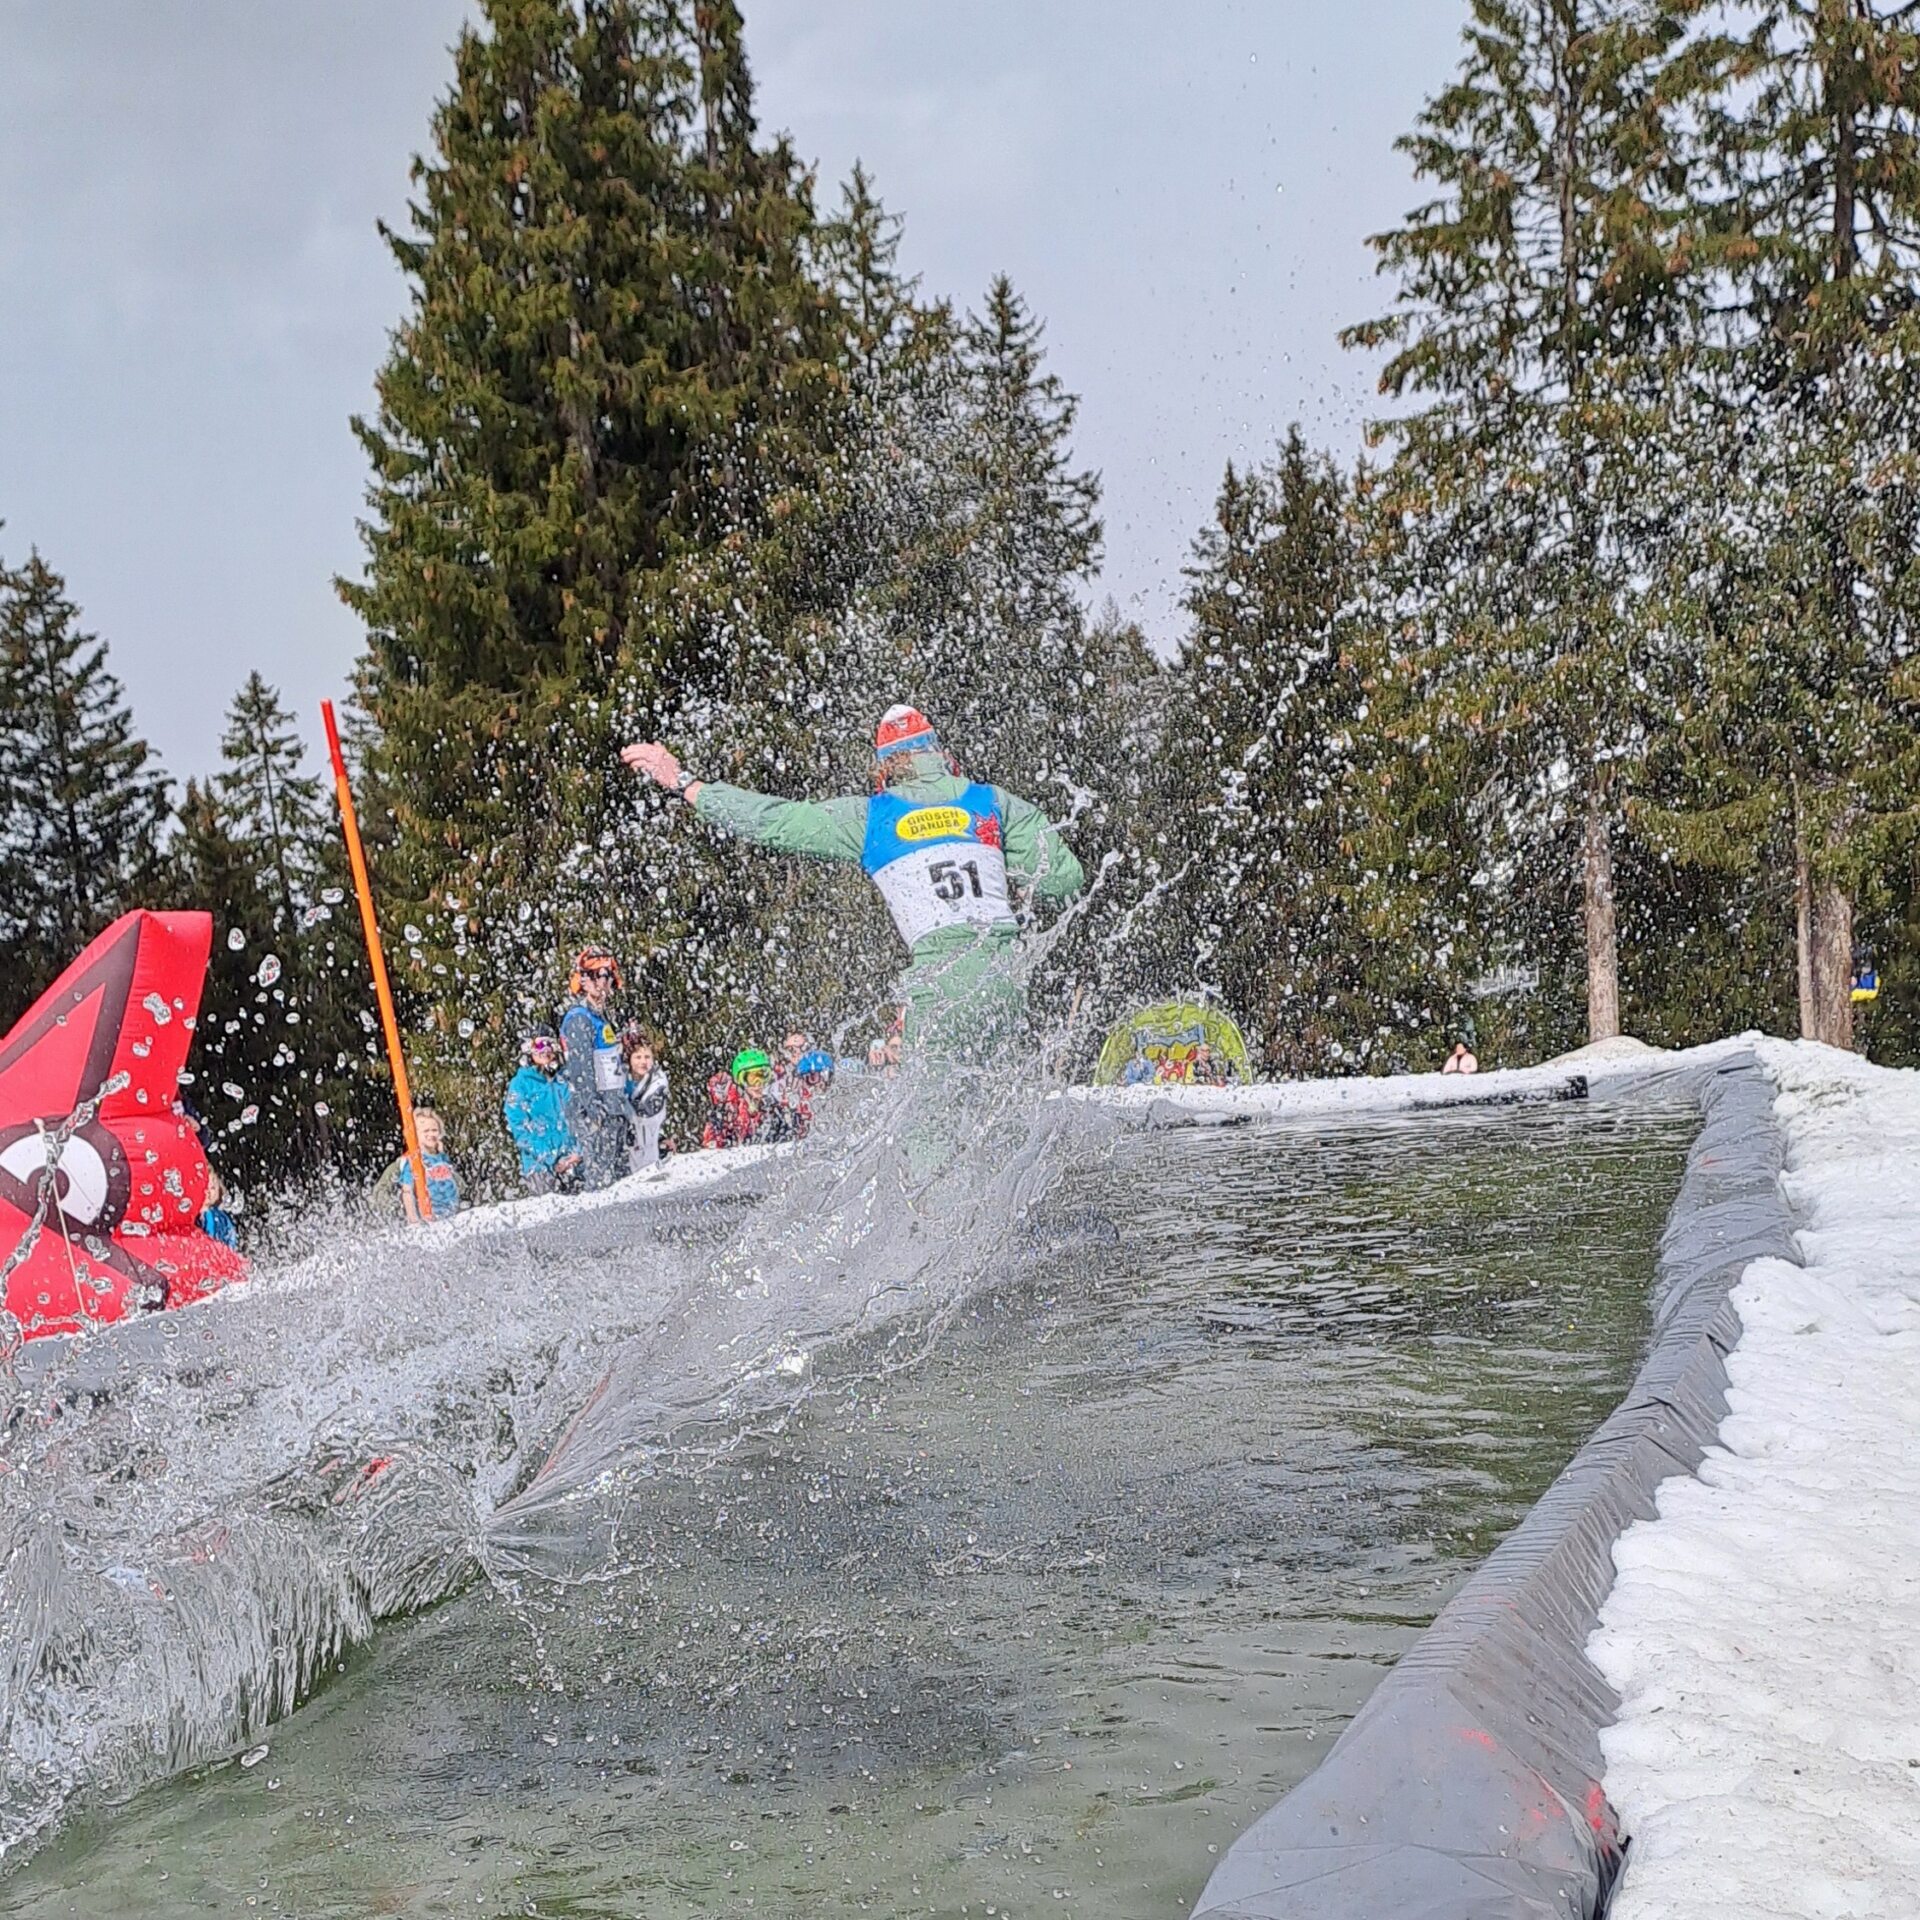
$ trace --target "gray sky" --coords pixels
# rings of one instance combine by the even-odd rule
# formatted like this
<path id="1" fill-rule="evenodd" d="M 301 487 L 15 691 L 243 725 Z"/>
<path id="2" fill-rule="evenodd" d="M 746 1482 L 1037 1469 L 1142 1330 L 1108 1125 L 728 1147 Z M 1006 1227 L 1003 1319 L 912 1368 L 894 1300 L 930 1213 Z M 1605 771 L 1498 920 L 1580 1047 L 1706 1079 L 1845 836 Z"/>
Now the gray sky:
<path id="1" fill-rule="evenodd" d="M 0 553 L 13 560 L 37 543 L 110 647 L 141 724 L 178 777 L 210 768 L 231 691 L 257 665 L 316 728 L 316 701 L 341 687 L 359 635 L 329 583 L 360 564 L 355 530 L 366 470 L 346 417 L 363 408 L 404 292 L 373 227 L 399 215 L 465 0 L 0 0 Z M 1077 453 L 1104 475 L 1108 591 L 1163 644 L 1179 632 L 1180 567 L 1228 459 L 1261 458 L 1293 418 L 1317 441 L 1350 452 L 1373 405 L 1373 368 L 1336 347 L 1334 330 L 1382 304 L 1363 239 L 1412 205 L 1416 188 L 1391 143 L 1453 68 L 1463 7 L 1446 0 L 888 0 L 744 0 L 762 118 L 819 163 L 823 203 L 859 156 L 906 225 L 905 262 L 929 291 L 969 303 L 1004 269 L 1046 322 L 1052 367 L 1082 399 Z"/>

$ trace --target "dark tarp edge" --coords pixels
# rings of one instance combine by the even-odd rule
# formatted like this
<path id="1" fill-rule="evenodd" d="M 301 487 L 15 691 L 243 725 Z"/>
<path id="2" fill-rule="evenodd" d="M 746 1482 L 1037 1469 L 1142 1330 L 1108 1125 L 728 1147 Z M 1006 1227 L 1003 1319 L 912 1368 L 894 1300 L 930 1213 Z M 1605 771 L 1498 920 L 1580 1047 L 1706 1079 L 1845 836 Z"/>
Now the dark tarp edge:
<path id="1" fill-rule="evenodd" d="M 1652 1516 L 1658 1483 L 1697 1466 L 1726 1413 L 1726 1357 L 1740 1331 L 1728 1293 L 1754 1258 L 1798 1259 L 1780 1176 L 1783 1158 L 1770 1081 L 1750 1054 L 1725 1065 L 1663 1070 L 1696 1098 L 1703 1119 L 1660 1248 L 1650 1349 L 1627 1395 L 1520 1524 L 1473 1575 L 1378 1687 L 1315 1771 L 1244 1832 L 1220 1861 L 1194 1911 L 1197 1920 L 1598 1920 L 1624 1857 L 1618 1821 L 1603 1792 L 1599 1736 L 1619 1703 L 1584 1651 L 1614 1577 L 1613 1544 L 1633 1521 Z"/>

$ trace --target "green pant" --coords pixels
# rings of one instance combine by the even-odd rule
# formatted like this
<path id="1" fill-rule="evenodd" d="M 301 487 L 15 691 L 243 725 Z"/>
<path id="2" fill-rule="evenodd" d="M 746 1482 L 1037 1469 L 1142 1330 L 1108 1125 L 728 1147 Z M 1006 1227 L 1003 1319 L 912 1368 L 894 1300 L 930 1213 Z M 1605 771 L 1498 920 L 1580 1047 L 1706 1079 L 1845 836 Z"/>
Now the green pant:
<path id="1" fill-rule="evenodd" d="M 947 954 L 917 954 L 901 983 L 907 1002 L 905 1040 L 912 1059 L 963 1065 L 988 1065 L 1011 1054 L 1021 1037 L 1026 1013 L 1026 992 L 1016 966 L 1017 947 L 1013 939 L 983 938 Z"/>

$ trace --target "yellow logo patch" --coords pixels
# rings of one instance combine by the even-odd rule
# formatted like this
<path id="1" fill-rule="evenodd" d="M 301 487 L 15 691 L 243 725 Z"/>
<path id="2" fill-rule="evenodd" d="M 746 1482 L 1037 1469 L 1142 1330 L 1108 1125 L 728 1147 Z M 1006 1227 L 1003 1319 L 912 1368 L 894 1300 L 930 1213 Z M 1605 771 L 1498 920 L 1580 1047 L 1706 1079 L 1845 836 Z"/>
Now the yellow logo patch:
<path id="1" fill-rule="evenodd" d="M 938 806 L 916 809 L 903 815 L 895 830 L 902 840 L 917 842 L 970 834 L 972 818 L 965 809 L 957 806 Z"/>

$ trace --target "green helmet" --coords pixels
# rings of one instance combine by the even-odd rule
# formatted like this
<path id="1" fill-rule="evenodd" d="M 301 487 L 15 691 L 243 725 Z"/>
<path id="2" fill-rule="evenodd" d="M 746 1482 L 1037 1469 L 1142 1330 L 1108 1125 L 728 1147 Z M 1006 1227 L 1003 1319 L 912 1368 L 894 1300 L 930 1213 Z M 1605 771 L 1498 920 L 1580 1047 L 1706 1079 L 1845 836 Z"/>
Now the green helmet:
<path id="1" fill-rule="evenodd" d="M 758 1048 L 745 1048 L 736 1054 L 731 1064 L 730 1072 L 736 1083 L 742 1083 L 749 1072 L 758 1071 L 771 1075 L 771 1065 L 768 1055 Z"/>

